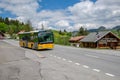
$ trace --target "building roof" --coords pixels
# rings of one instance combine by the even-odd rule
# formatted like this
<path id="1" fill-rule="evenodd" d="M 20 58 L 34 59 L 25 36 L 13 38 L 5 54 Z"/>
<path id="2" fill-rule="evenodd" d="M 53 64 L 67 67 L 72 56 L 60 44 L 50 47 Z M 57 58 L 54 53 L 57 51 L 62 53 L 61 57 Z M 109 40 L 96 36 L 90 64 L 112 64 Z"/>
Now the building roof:
<path id="1" fill-rule="evenodd" d="M 81 40 L 79 41 L 84 42 L 96 42 L 109 33 L 113 34 L 115 37 L 119 39 L 119 37 L 114 34 L 110 31 L 105 31 L 101 32 L 95 32 L 91 33 Z"/>
<path id="2" fill-rule="evenodd" d="M 78 41 L 84 38 L 86 36 L 75 36 L 77 37 L 72 37 L 68 40 L 71 42 Z"/>
<path id="3" fill-rule="evenodd" d="M 24 30 L 17 33 L 20 34 L 24 34 L 35 33 L 42 32 L 51 31 L 49 30 L 38 30 L 26 32 Z"/>

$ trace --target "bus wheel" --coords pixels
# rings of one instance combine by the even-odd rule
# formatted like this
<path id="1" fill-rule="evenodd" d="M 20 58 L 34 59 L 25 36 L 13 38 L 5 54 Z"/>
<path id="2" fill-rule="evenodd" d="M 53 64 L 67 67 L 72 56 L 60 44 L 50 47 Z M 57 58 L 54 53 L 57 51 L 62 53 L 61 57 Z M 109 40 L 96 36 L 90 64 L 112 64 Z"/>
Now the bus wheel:
<path id="1" fill-rule="evenodd" d="M 33 44 L 31 44 L 31 48 L 33 49 Z"/>
<path id="2" fill-rule="evenodd" d="M 32 49 L 36 50 L 37 49 L 35 45 L 32 45 Z"/>

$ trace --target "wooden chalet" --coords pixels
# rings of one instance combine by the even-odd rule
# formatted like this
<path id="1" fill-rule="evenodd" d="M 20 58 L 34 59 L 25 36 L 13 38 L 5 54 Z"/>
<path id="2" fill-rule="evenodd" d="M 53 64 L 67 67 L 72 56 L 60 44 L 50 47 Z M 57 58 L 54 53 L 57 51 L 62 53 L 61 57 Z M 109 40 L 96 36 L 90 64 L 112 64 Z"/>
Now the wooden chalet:
<path id="1" fill-rule="evenodd" d="M 110 31 L 106 31 L 102 32 L 95 32 L 91 33 L 87 36 L 81 40 L 79 41 L 81 42 L 83 47 L 96 48 L 109 48 L 113 49 L 120 48 L 120 38 L 116 35 L 114 34 Z"/>
<path id="2" fill-rule="evenodd" d="M 69 40 L 69 41 L 71 44 L 71 46 L 74 46 L 79 47 L 80 45 L 80 40 L 84 38 L 86 36 L 78 36 L 74 37 L 71 37 Z"/>

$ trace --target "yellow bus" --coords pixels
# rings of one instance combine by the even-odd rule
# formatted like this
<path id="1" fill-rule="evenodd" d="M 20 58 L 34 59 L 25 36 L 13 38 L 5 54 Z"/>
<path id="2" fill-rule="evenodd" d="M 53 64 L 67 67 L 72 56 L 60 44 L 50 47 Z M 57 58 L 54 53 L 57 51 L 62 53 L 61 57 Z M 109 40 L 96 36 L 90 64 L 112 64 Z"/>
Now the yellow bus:
<path id="1" fill-rule="evenodd" d="M 48 30 L 38 30 L 40 31 L 36 31 L 24 32 L 20 32 L 19 35 L 19 44 L 21 47 L 25 47 L 38 50 L 45 49 L 53 49 L 54 47 L 54 36 L 52 31 Z"/>

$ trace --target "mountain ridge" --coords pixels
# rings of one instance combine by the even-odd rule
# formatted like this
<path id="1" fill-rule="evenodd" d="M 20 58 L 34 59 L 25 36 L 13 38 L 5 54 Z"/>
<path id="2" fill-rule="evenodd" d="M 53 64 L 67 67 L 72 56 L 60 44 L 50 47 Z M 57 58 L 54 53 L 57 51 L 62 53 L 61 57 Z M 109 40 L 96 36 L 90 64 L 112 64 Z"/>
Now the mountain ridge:
<path id="1" fill-rule="evenodd" d="M 95 32 L 102 31 L 115 30 L 120 30 L 120 25 L 116 25 L 118 26 L 114 26 L 114 27 L 110 29 L 111 28 L 107 29 L 105 28 L 107 27 L 101 26 L 99 28 L 95 29 L 90 29 L 87 31 L 91 32 Z"/>

